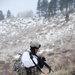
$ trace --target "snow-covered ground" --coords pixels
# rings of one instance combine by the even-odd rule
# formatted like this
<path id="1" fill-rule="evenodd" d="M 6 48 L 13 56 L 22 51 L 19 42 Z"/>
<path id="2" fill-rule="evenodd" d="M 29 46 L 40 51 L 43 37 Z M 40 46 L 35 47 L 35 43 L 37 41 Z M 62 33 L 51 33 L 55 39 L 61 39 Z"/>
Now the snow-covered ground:
<path id="1" fill-rule="evenodd" d="M 53 51 L 55 47 L 56 48 L 62 48 L 63 45 L 69 43 L 75 44 L 75 15 L 74 15 L 75 13 L 71 14 L 70 13 L 70 18 L 68 22 L 65 21 L 65 17 L 62 15 L 57 15 L 54 17 L 50 18 L 49 22 L 47 19 L 35 17 L 31 18 L 16 18 L 8 19 L 1 21 L 0 22 L 0 59 L 7 60 L 9 56 L 10 58 L 14 55 L 20 52 L 22 52 L 27 48 L 29 47 L 29 44 L 31 40 L 38 40 L 42 45 L 42 47 L 40 53 L 43 51 L 43 52 L 46 51 L 46 52 Z"/>

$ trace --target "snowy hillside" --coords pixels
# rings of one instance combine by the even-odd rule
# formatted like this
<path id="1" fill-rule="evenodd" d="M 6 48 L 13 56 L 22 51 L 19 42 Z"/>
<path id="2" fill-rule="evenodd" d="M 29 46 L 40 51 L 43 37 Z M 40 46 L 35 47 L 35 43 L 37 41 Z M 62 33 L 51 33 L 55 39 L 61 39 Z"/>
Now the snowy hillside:
<path id="1" fill-rule="evenodd" d="M 16 62 L 14 61 L 14 58 L 16 54 L 16 59 L 18 56 L 17 56 L 18 53 L 23 53 L 25 51 L 25 49 L 29 48 L 29 44 L 31 40 L 36 40 L 39 41 L 42 44 L 42 47 L 40 48 L 40 52 L 39 53 L 42 53 L 46 57 L 46 61 L 50 66 L 52 66 L 52 69 L 54 70 L 54 73 L 50 73 L 50 75 L 61 75 L 62 73 L 65 73 L 65 75 L 70 75 L 68 73 L 70 73 L 74 67 L 75 66 L 75 13 L 71 14 L 68 22 L 65 21 L 65 16 L 60 14 L 60 15 L 57 15 L 56 16 L 49 19 L 39 18 L 37 17 L 25 19 L 25 18 L 12 18 L 12 19 L 7 19 L 2 21 L 0 21 L 0 75 L 3 75 L 7 73 L 7 75 L 17 75 L 17 74 L 14 74 L 13 70 L 12 71 L 13 63 Z M 59 74 L 58 73 L 57 71 L 59 71 Z M 60 71 L 61 69 L 62 71 Z M 64 72 L 63 70 L 65 70 Z M 56 74 L 55 72 L 57 72 Z M 62 72 L 61 74 L 60 72 Z"/>
<path id="2" fill-rule="evenodd" d="M 70 18 L 68 22 L 65 21 L 65 17 L 62 15 L 57 15 L 54 17 L 50 18 L 49 22 L 47 19 L 45 19 L 36 17 L 30 18 L 26 18 L 28 19 L 22 18 L 8 19 L 1 21 L 0 22 L 0 59 L 7 60 L 7 59 L 12 57 L 14 55 L 20 52 L 22 52 L 27 48 L 29 47 L 29 42 L 32 40 L 37 39 L 42 45 L 42 46 L 41 50 L 44 51 L 44 50 L 47 51 L 47 50 L 50 51 L 54 51 L 52 50 L 60 48 L 62 50 L 64 48 L 64 44 L 66 47 L 66 45 L 71 43 L 74 44 L 75 44 L 75 12 L 74 14 L 70 14 Z"/>

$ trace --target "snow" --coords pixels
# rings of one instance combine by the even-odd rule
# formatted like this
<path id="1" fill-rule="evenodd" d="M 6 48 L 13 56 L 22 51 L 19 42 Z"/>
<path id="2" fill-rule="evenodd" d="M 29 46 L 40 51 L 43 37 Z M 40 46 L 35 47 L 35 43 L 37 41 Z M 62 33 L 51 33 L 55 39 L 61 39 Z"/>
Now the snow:
<path id="1" fill-rule="evenodd" d="M 74 34 L 75 36 L 75 16 L 74 14 L 70 14 L 70 19 L 67 23 L 65 20 L 64 16 L 60 14 L 61 15 L 58 15 L 54 17 L 50 18 L 49 22 L 46 18 L 45 20 L 43 17 L 38 18 L 40 17 L 26 18 L 16 18 L 8 19 L 1 21 L 0 22 L 0 54 L 1 52 L 0 58 L 4 57 L 2 58 L 6 59 L 7 56 L 14 55 L 15 53 L 22 52 L 27 48 L 29 47 L 29 42 L 34 39 L 39 40 L 37 41 L 41 42 L 42 46 L 42 50 L 39 52 L 42 53 L 44 52 L 43 48 L 44 48 L 46 52 L 52 51 L 55 50 L 51 47 L 60 47 L 65 43 L 75 41 L 74 37 L 75 38 Z M 4 53 L 8 52 L 7 53 L 7 54 Z M 10 53 L 11 51 L 11 54 Z"/>

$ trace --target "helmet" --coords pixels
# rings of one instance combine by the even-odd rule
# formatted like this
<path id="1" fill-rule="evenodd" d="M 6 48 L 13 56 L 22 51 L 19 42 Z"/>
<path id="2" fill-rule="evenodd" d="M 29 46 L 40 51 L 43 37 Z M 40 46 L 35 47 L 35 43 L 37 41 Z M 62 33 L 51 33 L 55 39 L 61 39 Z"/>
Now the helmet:
<path id="1" fill-rule="evenodd" d="M 35 41 L 31 41 L 30 43 L 30 47 L 40 48 L 41 47 L 41 43 L 40 45 L 39 43 Z"/>

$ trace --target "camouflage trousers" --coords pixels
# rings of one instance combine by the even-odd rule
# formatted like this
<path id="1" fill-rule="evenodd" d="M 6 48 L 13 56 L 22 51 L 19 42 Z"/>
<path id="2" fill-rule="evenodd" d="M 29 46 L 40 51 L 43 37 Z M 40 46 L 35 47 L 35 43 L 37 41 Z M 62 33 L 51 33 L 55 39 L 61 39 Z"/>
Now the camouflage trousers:
<path id="1" fill-rule="evenodd" d="M 21 68 L 21 70 L 19 70 L 18 75 L 40 75 L 42 73 L 35 67 L 32 67 L 28 68 Z"/>

